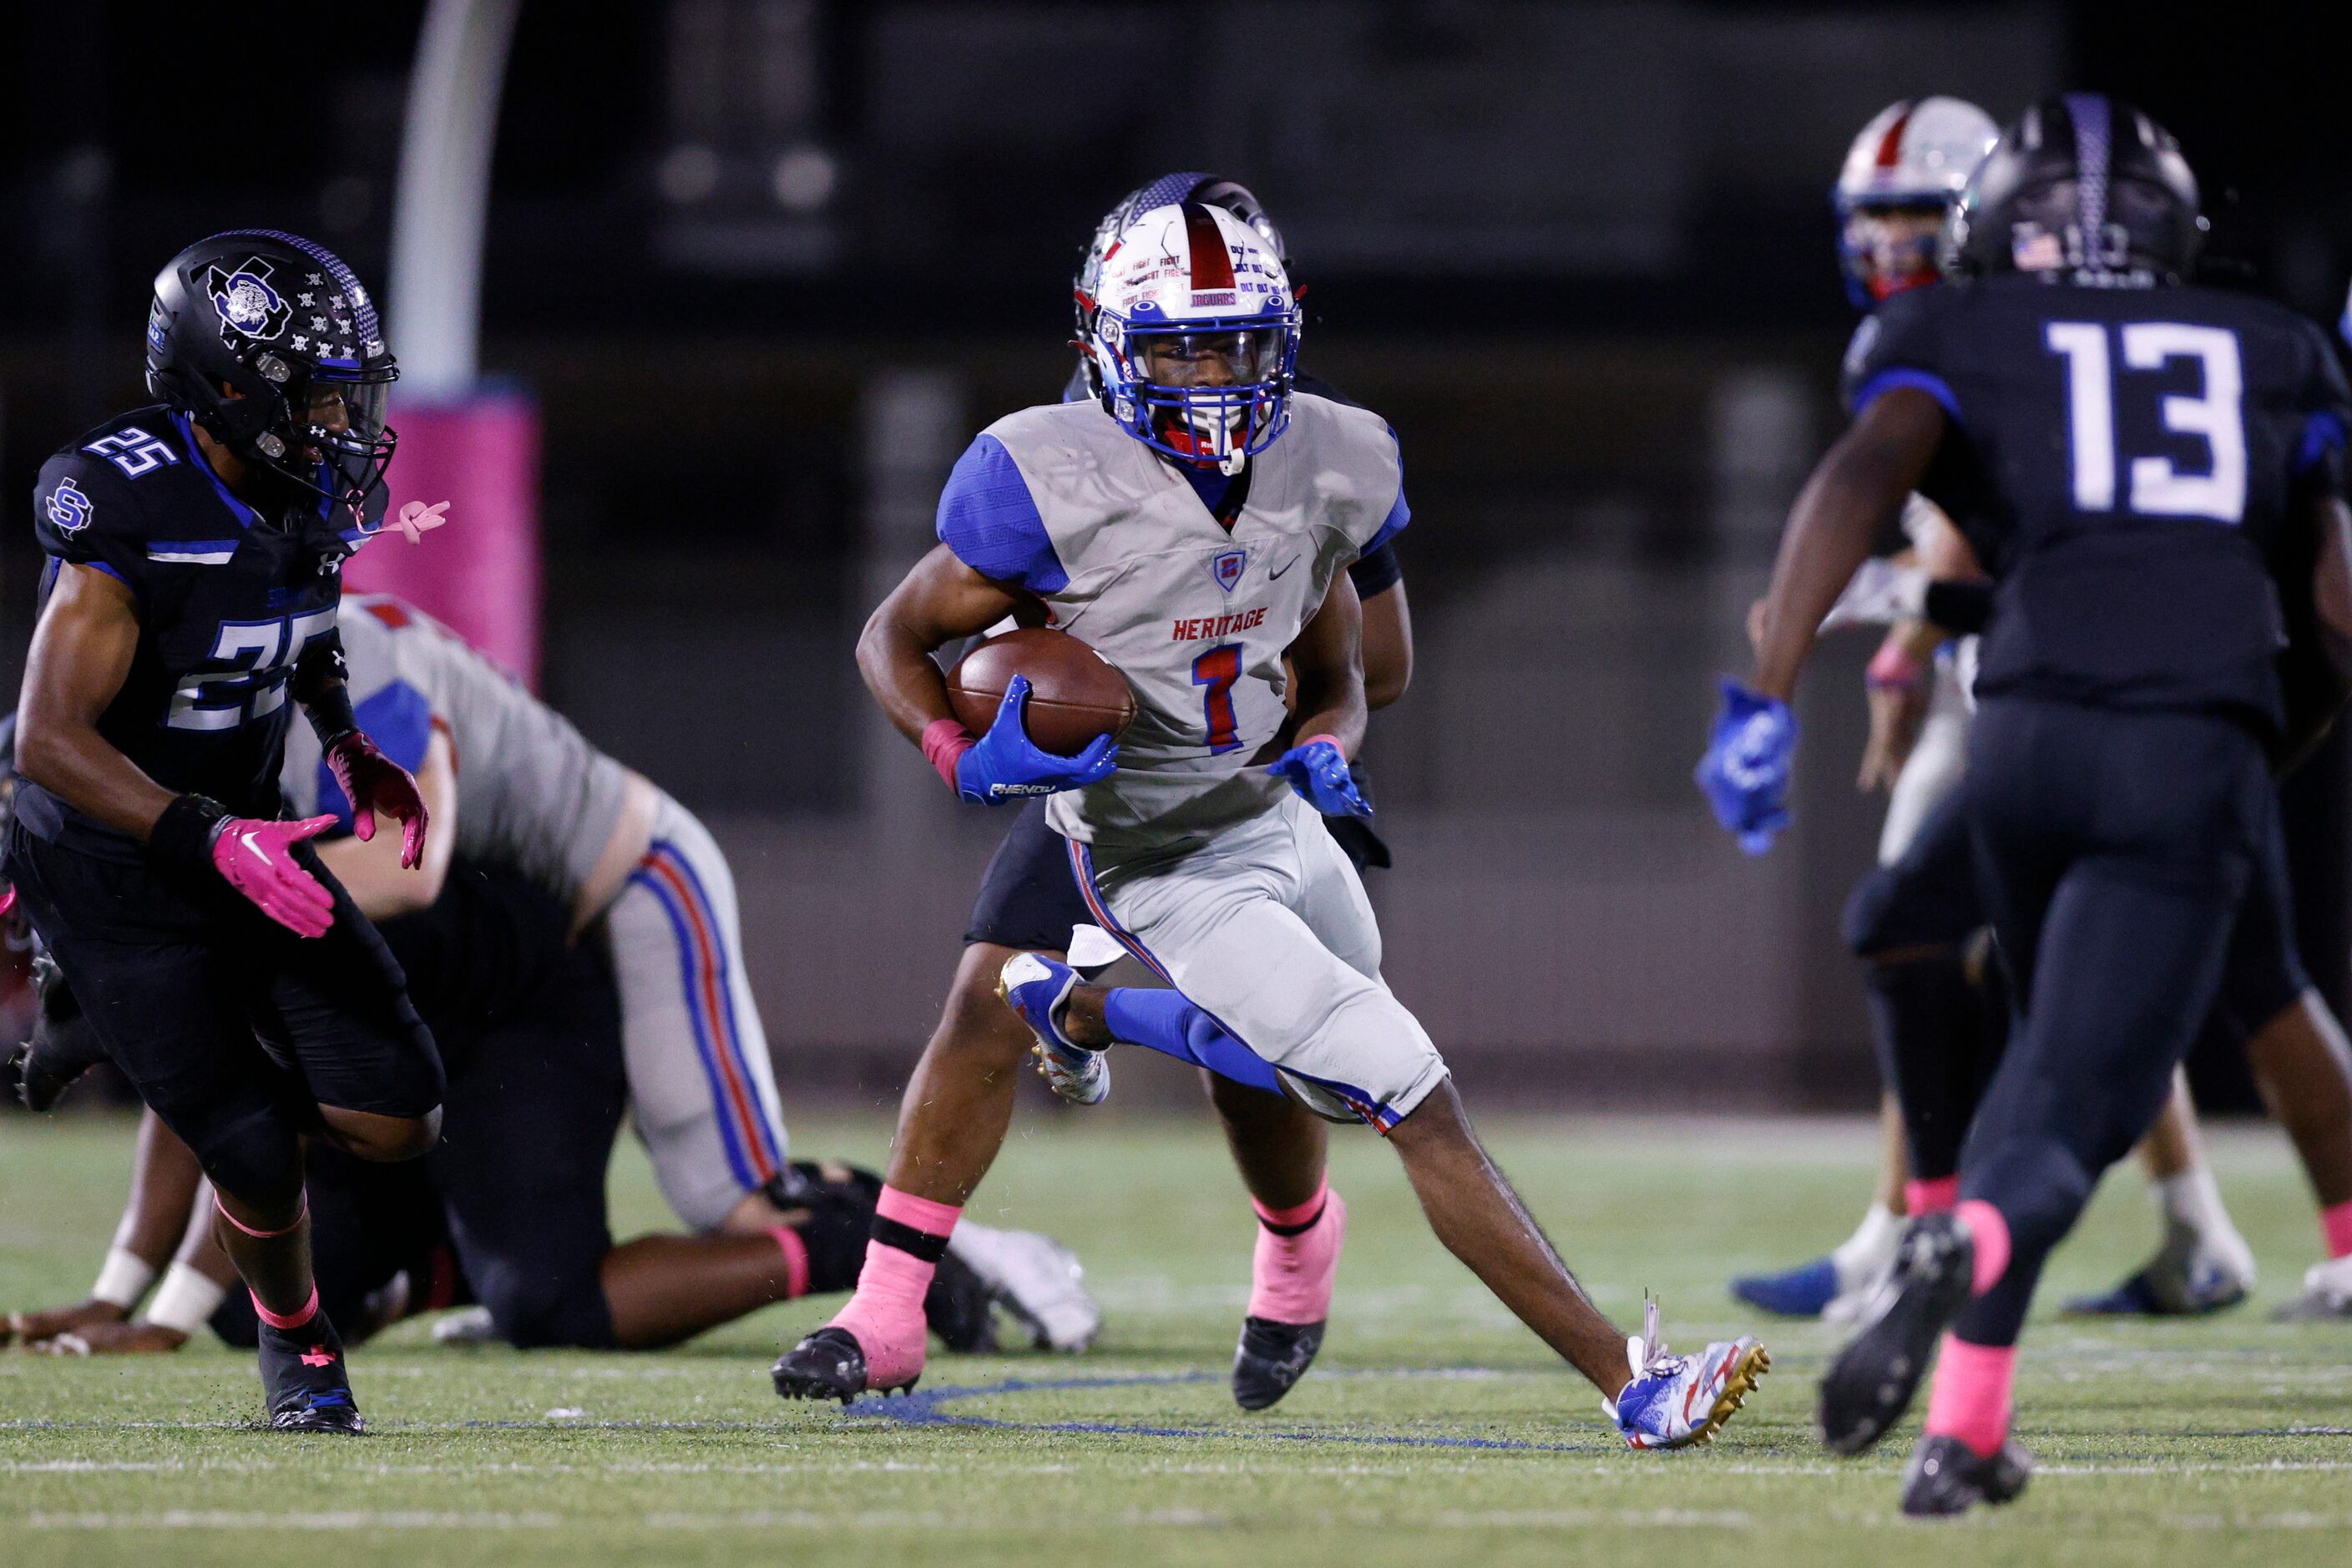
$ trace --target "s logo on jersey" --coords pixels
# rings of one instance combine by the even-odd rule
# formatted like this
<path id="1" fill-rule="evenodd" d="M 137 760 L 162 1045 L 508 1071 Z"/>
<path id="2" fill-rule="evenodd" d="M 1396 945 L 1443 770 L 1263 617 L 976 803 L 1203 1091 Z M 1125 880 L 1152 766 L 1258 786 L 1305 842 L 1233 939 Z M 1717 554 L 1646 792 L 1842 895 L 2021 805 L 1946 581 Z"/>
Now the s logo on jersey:
<path id="1" fill-rule="evenodd" d="M 71 477 L 61 480 L 47 500 L 47 514 L 52 524 L 64 533 L 74 533 L 88 526 L 94 513 L 94 503 Z"/>
<path id="2" fill-rule="evenodd" d="M 1228 594 L 1233 592 L 1246 571 L 1248 557 L 1246 551 L 1234 550 L 1218 552 L 1209 563 L 1210 574 L 1221 590 Z"/>
<path id="3" fill-rule="evenodd" d="M 250 258 L 233 271 L 225 272 L 217 264 L 208 268 L 202 285 L 226 327 L 251 339 L 274 339 L 287 324 L 291 310 L 267 281 L 273 269 L 268 263 L 257 258 Z"/>

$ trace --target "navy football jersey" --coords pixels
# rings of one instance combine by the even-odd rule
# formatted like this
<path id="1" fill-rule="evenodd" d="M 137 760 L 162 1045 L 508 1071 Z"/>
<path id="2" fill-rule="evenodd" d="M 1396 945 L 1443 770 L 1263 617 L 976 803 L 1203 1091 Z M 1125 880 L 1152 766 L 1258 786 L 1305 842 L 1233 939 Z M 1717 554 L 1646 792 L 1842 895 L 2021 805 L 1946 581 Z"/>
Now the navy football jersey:
<path id="1" fill-rule="evenodd" d="M 2259 299 L 2198 287 L 2099 289 L 2007 275 L 1912 290 L 1891 299 L 1859 330 L 1845 363 L 1847 398 L 1856 414 L 1885 391 L 1907 384 L 1935 395 L 1951 422 L 1919 489 L 1958 522 L 1998 582 L 1995 615 L 1983 640 L 1977 689 L 2116 707 L 2228 711 L 2275 729 L 2283 715 L 2274 661 L 2284 637 L 2273 568 L 2308 574 L 2309 562 L 2278 563 L 2291 513 L 2315 485 L 2340 491 L 2350 397 L 2328 342 L 2310 321 Z"/>
<path id="2" fill-rule="evenodd" d="M 127 679 L 99 722 L 100 735 L 166 789 L 211 795 L 237 815 L 271 817 L 280 809 L 278 780 L 289 704 L 288 685 L 299 660 L 336 647 L 341 563 L 365 538 L 356 530 L 336 531 L 316 497 L 268 519 L 228 490 L 202 455 L 184 416 L 156 405 L 124 415 L 84 435 L 44 464 L 34 495 L 36 535 L 47 557 L 39 588 L 44 604 L 62 563 L 88 565 L 122 580 L 135 595 L 142 632 Z M 121 858 L 136 847 L 26 781 L 17 795 L 16 816 L 39 837 Z"/>

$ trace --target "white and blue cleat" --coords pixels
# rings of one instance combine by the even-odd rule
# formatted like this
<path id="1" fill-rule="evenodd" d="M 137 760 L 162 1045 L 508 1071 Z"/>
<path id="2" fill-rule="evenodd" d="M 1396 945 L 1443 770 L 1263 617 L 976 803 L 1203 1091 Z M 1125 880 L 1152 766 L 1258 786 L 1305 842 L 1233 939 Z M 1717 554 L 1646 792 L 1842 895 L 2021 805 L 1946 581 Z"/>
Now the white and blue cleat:
<path id="1" fill-rule="evenodd" d="M 1109 1093 L 1109 1072 L 1107 1052 L 1076 1045 L 1062 1031 L 1061 1017 L 1079 976 L 1067 965 L 1036 953 L 1021 952 L 1006 962 L 1000 973 L 997 994 L 1026 1024 L 1036 1039 L 1033 1050 L 1041 1072 L 1057 1095 L 1075 1105 L 1092 1105 L 1101 1102 Z"/>
<path id="2" fill-rule="evenodd" d="M 1745 1402 L 1770 1366 L 1770 1355 L 1753 1336 L 1711 1343 L 1697 1356 L 1670 1355 L 1659 1339 L 1655 1301 L 1645 1303 L 1644 1333 L 1627 1342 L 1633 1376 L 1613 1400 L 1603 1399 L 1602 1406 L 1633 1449 L 1667 1449 L 1708 1443 Z"/>

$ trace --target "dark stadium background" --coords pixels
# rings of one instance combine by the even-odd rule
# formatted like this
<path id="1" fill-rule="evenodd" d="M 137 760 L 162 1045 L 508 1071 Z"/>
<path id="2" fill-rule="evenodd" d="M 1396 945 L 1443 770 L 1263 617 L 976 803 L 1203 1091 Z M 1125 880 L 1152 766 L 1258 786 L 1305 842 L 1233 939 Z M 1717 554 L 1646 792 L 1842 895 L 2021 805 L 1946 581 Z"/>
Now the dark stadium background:
<path id="1" fill-rule="evenodd" d="M 1307 361 L 1399 427 L 1417 523 L 1403 545 L 1423 659 L 1414 690 L 1375 723 L 1370 762 L 1401 865 L 1379 887 L 1393 980 L 1491 1102 L 1648 1103 L 1661 1091 L 1747 1105 L 1862 1104 L 1873 1092 L 1858 987 L 1834 937 L 1837 906 L 1871 852 L 1879 811 L 1852 793 L 1865 641 L 1843 641 L 1809 692 L 1798 829 L 1767 862 L 1744 862 L 1708 822 L 1687 775 L 1790 494 L 1835 426 L 1834 367 L 1853 319 L 1834 273 L 1828 187 L 1848 138 L 1887 100 L 1942 90 L 2007 118 L 2040 92 L 2079 85 L 2130 97 L 2178 132 L 2206 183 L 2217 263 L 2331 322 L 2352 271 L 2352 153 L 2341 52 L 2312 31 L 2324 5 L 1337 4 L 1334 0 L 1004 5 L 987 0 L 694 0 L 589 6 L 526 0 L 502 100 L 485 267 L 483 367 L 535 392 L 545 421 L 546 691 L 598 741 L 713 818 L 736 859 L 752 959 L 787 1096 L 834 1088 L 886 1095 L 928 1027 L 993 822 L 956 806 L 868 711 L 847 654 L 866 606 L 924 541 L 930 491 L 972 429 L 1055 390 L 1067 367 L 1067 277 L 1097 214 L 1129 186 L 1169 167 L 1209 167 L 1251 183 L 1283 223 L 1309 293 Z M 147 279 L 180 244 L 227 226 L 289 226 L 333 245 L 381 291 L 417 4 L 194 5 L 12 6 L 0 23 L 0 495 L 20 507 L 47 451 L 133 398 Z M 2309 961 L 2341 1011 L 2347 954 L 2345 749 L 2336 744 L 2294 788 L 2295 863 Z M 30 530 L 0 529 L 0 672 L 13 687 L 32 607 Z M 2210 1100 L 2251 1102 L 2231 1049 L 2200 1058 Z"/>

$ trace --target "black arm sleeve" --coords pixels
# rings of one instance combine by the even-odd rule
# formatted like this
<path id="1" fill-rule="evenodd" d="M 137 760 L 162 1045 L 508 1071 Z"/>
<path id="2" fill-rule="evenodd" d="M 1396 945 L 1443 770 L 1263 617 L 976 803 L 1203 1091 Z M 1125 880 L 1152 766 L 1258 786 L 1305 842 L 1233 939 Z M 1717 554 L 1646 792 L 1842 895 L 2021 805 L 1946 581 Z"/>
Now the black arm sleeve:
<path id="1" fill-rule="evenodd" d="M 1349 564 L 1348 570 L 1360 601 L 1368 601 L 1395 586 L 1402 579 L 1402 568 L 1393 542 L 1379 545 Z"/>
<path id="2" fill-rule="evenodd" d="M 359 728 L 348 688 L 348 667 L 339 627 L 310 641 L 300 655 L 289 683 L 290 693 L 303 707 L 323 750 Z"/>

